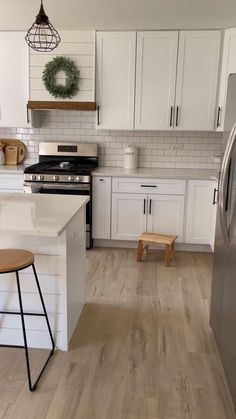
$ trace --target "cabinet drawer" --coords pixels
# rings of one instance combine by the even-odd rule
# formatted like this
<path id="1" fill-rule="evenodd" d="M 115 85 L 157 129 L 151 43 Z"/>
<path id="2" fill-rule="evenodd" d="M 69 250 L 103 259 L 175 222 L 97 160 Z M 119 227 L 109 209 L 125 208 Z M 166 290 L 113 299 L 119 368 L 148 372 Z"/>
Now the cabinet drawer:
<path id="1" fill-rule="evenodd" d="M 135 193 L 141 193 L 164 194 L 179 194 L 177 195 L 185 194 L 185 188 L 186 182 L 185 180 L 163 179 L 143 178 L 145 179 L 135 178 L 112 178 L 112 192 Z"/>
<path id="2" fill-rule="evenodd" d="M 5 190 L 23 190 L 23 173 L 22 175 L 6 174 L 0 174 L 0 189 Z"/>

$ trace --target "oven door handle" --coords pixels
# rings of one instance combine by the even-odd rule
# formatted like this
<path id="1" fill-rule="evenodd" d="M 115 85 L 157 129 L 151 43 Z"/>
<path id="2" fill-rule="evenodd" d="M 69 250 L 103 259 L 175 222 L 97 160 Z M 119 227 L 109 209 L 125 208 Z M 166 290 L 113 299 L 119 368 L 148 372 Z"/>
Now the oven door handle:
<path id="1" fill-rule="evenodd" d="M 32 193 L 40 193 L 41 190 L 45 189 L 52 190 L 52 191 L 56 189 L 64 190 L 68 190 L 77 191 L 75 190 L 82 191 L 90 191 L 90 185 L 88 184 L 84 185 L 82 184 L 78 185 L 74 184 L 67 185 L 69 184 L 55 183 L 50 183 L 52 184 L 46 183 L 36 183 L 30 182 L 32 183 L 26 183 L 24 184 L 26 192 L 28 188 L 30 188 Z"/>
<path id="2" fill-rule="evenodd" d="M 28 185 L 24 185 L 26 186 L 25 191 L 26 192 L 28 192 L 28 189 L 30 189 L 30 192 L 33 193 L 40 193 L 40 192 L 42 189 L 42 184 L 37 183 L 39 184 L 34 183 L 36 184 L 31 183 L 29 187 L 27 188 Z"/>
<path id="3" fill-rule="evenodd" d="M 81 184 L 80 185 L 76 184 L 72 184 L 68 185 L 68 184 L 57 183 L 53 183 L 49 184 L 50 183 L 44 183 L 46 184 L 41 184 L 41 189 L 48 189 L 55 190 L 53 189 L 70 190 L 74 190 L 89 191 L 90 189 L 90 185 L 88 184 L 85 185 Z"/>

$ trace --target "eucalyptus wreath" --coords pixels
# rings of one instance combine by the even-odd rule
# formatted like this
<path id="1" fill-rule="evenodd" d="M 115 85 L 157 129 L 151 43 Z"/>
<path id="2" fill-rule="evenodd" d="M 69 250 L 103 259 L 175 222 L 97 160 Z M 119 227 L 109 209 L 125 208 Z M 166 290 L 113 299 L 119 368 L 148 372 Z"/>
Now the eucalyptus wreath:
<path id="1" fill-rule="evenodd" d="M 55 57 L 49 62 L 45 65 L 42 78 L 45 87 L 48 91 L 50 93 L 56 98 L 69 98 L 73 97 L 77 93 L 79 89 L 78 85 L 79 81 L 79 71 L 77 67 L 74 62 L 70 59 L 65 57 Z M 56 76 L 59 71 L 64 71 L 66 77 L 65 81 L 65 85 L 57 84 Z"/>

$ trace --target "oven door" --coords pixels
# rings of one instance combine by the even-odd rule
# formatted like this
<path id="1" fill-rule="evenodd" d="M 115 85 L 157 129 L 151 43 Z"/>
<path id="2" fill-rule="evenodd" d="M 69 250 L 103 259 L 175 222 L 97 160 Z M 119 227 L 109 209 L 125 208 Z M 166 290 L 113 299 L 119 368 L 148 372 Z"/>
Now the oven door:
<path id="1" fill-rule="evenodd" d="M 86 206 L 86 247 L 89 248 L 92 246 L 92 215 L 91 188 L 90 184 L 74 184 L 52 183 L 40 183 L 28 182 L 24 184 L 24 192 L 27 193 L 55 194 L 60 195 L 58 194 L 69 195 L 83 195 L 90 196 L 90 200 Z"/>

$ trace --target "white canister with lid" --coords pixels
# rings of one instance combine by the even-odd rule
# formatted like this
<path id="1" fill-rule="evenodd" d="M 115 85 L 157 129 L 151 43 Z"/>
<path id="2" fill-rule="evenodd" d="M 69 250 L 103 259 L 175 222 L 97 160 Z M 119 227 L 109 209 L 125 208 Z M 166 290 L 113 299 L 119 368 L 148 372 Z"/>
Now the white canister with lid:
<path id="1" fill-rule="evenodd" d="M 133 169 L 137 168 L 138 160 L 138 148 L 133 144 L 129 144 L 124 150 L 124 168 L 129 169 Z"/>

